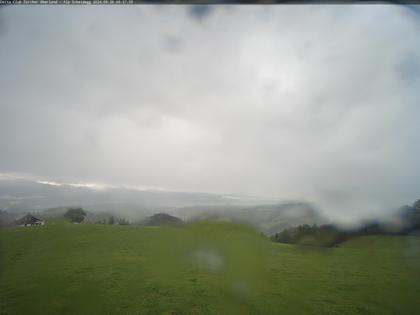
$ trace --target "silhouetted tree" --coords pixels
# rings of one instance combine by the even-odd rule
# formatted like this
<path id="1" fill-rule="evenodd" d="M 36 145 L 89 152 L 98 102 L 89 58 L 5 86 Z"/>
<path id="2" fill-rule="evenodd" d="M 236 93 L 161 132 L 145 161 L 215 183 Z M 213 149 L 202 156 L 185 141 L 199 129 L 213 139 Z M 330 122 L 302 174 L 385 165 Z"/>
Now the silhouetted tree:
<path id="1" fill-rule="evenodd" d="M 70 208 L 64 215 L 65 218 L 70 221 L 73 222 L 79 223 L 82 222 L 87 214 L 82 208 Z"/>
<path id="2" fill-rule="evenodd" d="M 285 243 L 290 243 L 306 245 L 319 246 L 324 246 L 328 247 L 333 246 L 344 241 L 348 239 L 347 233 L 340 230 L 331 225 L 320 225 L 322 226 L 303 224 L 296 227 L 286 229 L 279 233 L 275 234 L 272 238 L 273 241 Z"/>
<path id="3" fill-rule="evenodd" d="M 127 225 L 130 223 L 124 218 L 119 218 L 118 221 L 118 225 Z"/>

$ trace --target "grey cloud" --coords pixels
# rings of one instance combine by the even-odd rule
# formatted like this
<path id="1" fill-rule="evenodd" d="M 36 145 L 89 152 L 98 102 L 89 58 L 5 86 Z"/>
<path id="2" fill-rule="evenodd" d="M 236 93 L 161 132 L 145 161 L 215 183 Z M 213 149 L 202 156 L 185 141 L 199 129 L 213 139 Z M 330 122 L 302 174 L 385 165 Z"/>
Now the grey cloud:
<path id="1" fill-rule="evenodd" d="M 193 5 L 189 7 L 188 10 L 189 15 L 195 19 L 200 20 L 200 21 L 208 17 L 212 14 L 214 7 L 215 6 L 207 5 Z"/>
<path id="2" fill-rule="evenodd" d="M 398 74 L 401 78 L 401 80 L 403 80 L 409 85 L 413 85 L 417 84 L 418 85 L 420 77 L 420 61 L 418 57 L 415 53 L 408 53 L 397 65 L 396 70 Z"/>
<path id="3" fill-rule="evenodd" d="M 163 45 L 165 49 L 169 52 L 174 53 L 179 53 L 181 50 L 184 43 L 183 43 L 182 39 L 177 36 L 169 35 L 167 35 L 163 37 Z"/>
<path id="4" fill-rule="evenodd" d="M 420 58 L 419 22 L 409 17 L 398 7 L 376 6 L 318 6 L 238 7 L 234 10 L 216 10 L 206 13 L 206 27 L 197 27 L 197 20 L 187 17 L 183 6 L 116 8 L 11 7 L 0 11 L 6 30 L 0 37 L 0 73 L 7 74 L 0 77 L 0 172 L 28 173 L 63 182 L 101 182 L 112 185 L 135 185 L 195 191 L 237 193 L 317 202 L 333 216 L 355 217 L 410 202 L 419 197 L 420 180 L 414 171 L 419 168 L 418 145 L 420 130 L 417 118 L 420 114 L 418 93 L 413 82 L 418 81 L 418 62 Z M 324 191 L 339 192 L 346 202 L 342 207 Z"/>

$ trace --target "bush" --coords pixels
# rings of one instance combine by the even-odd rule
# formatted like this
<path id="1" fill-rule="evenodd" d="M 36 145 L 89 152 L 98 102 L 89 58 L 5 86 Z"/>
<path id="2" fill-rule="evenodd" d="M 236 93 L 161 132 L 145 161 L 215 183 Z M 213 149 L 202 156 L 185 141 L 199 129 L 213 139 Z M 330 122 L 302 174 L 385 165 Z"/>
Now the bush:
<path id="1" fill-rule="evenodd" d="M 71 222 L 79 223 L 82 222 L 87 214 L 82 208 L 70 208 L 64 215 L 65 218 Z"/>

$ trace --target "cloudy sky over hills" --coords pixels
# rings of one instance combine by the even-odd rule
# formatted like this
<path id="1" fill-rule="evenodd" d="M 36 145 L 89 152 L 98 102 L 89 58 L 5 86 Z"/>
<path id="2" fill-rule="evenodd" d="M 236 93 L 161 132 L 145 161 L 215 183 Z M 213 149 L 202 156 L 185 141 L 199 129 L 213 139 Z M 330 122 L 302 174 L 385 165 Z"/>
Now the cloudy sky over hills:
<path id="1" fill-rule="evenodd" d="M 109 185 L 130 185 L 193 191 L 234 193 L 313 201 L 337 215 L 356 215 L 411 202 L 420 197 L 419 154 L 420 130 L 420 16 L 415 10 L 399 6 L 252 6 L 188 7 L 184 6 L 68 7 L 9 7 L 0 9 L 0 172 L 29 174 L 44 181 L 103 183 Z"/>

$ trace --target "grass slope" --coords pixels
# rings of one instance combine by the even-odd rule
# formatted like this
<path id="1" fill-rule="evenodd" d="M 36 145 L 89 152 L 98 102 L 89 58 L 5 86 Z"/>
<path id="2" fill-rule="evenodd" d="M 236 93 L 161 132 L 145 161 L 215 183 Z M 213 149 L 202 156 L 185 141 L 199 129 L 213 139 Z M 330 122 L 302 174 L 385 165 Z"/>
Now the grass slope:
<path id="1" fill-rule="evenodd" d="M 283 244 L 271 243 L 256 232 L 243 226 L 226 223 L 198 223 L 181 228 L 161 227 L 146 227 L 58 224 L 40 227 L 8 229 L 0 230 L 0 314 L 246 314 L 416 314 L 420 306 L 420 239 L 413 237 L 362 237 L 348 242 L 337 248 L 322 251 Z"/>

